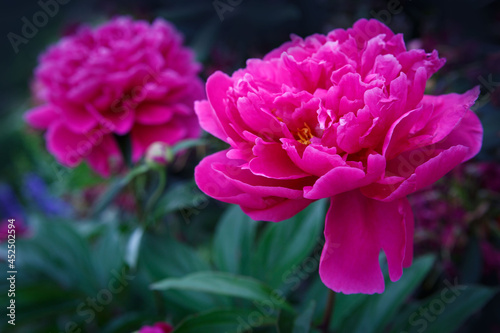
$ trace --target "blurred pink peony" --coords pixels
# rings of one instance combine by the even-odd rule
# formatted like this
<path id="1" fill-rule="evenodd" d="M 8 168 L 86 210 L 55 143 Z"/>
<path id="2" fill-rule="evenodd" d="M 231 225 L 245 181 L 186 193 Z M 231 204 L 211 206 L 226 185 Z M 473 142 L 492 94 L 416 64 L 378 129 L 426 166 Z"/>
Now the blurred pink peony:
<path id="1" fill-rule="evenodd" d="M 151 326 L 144 326 L 140 329 L 139 333 L 169 333 L 173 332 L 173 327 L 168 323 L 162 322 L 158 322 Z"/>
<path id="2" fill-rule="evenodd" d="M 36 98 L 46 103 L 27 112 L 25 119 L 33 127 L 47 131 L 46 136 L 48 150 L 64 165 L 74 167 L 85 158 L 91 167 L 103 176 L 108 175 L 122 164 L 120 153 L 113 135 L 130 134 L 132 146 L 132 157 L 135 162 L 142 157 L 151 143 L 158 141 L 172 145 L 183 139 L 199 137 L 200 132 L 193 106 L 193 101 L 204 97 L 203 84 L 197 76 L 201 66 L 194 62 L 192 52 L 182 45 L 182 38 L 172 25 L 160 19 L 151 24 L 126 18 L 117 18 L 93 30 L 83 27 L 75 35 L 64 38 L 41 56 L 39 65 L 36 70 L 34 83 Z"/>
<path id="3" fill-rule="evenodd" d="M 0 221 L 0 243 L 7 242 L 9 238 L 9 234 L 14 235 L 15 239 L 23 237 L 28 235 L 30 231 L 28 227 L 25 223 L 22 218 L 15 218 L 13 223 L 10 223 L 8 218 L 2 218 Z M 14 231 L 9 232 L 10 229 L 13 229 Z M 11 226 L 9 229 L 9 224 Z"/>
<path id="4" fill-rule="evenodd" d="M 407 51 L 401 34 L 396 34 L 378 21 L 361 19 L 349 30 L 337 29 L 325 36 L 316 34 L 305 39 L 293 36 L 291 41 L 272 51 L 262 59 L 249 59 L 245 69 L 238 70 L 230 77 L 218 71 L 208 79 L 206 87 L 208 99 L 194 104 L 202 128 L 231 145 L 229 149 L 206 157 L 195 169 L 196 182 L 203 192 L 219 200 L 240 205 L 244 212 L 256 220 L 280 221 L 291 217 L 317 199 L 330 198 L 331 204 L 326 218 L 325 235 L 326 240 L 320 263 L 320 275 L 326 286 L 340 293 L 381 293 L 384 289 L 384 281 L 378 258 L 381 249 L 387 256 L 390 279 L 395 282 L 402 276 L 402 268 L 411 265 L 413 252 L 413 214 L 406 196 L 436 181 L 461 162 L 471 158 L 481 149 L 482 127 L 477 117 L 470 109 L 479 94 L 479 87 L 465 93 L 434 96 L 424 95 L 426 82 L 445 62 L 435 51 L 429 54 L 422 50 Z"/>

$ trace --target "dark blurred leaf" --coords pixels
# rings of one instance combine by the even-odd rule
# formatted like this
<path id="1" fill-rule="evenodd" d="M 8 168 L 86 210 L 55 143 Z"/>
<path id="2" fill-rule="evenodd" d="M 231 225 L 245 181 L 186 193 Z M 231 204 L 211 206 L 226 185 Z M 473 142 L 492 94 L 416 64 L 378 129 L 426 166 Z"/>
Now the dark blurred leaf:
<path id="1" fill-rule="evenodd" d="M 206 271 L 208 272 L 199 272 L 188 275 L 181 278 L 173 278 L 167 279 L 154 283 L 151 287 L 152 289 L 161 290 L 177 289 L 178 290 L 187 290 L 210 293 L 247 299 L 255 301 L 267 301 L 273 299 L 273 290 L 265 285 L 261 282 L 252 278 L 230 274 L 229 273 Z M 293 311 L 290 305 L 284 301 L 274 303 L 276 306 Z"/>
<path id="2" fill-rule="evenodd" d="M 125 177 L 117 179 L 114 181 L 95 203 L 91 213 L 92 216 L 96 216 L 102 212 L 122 190 L 137 176 L 148 171 L 150 166 L 144 164 L 137 167 L 131 170 Z"/>
<path id="3" fill-rule="evenodd" d="M 297 317 L 294 323 L 294 326 L 293 333 L 306 333 L 310 332 L 311 322 L 312 324 L 312 319 L 316 305 L 316 302 L 313 301 L 309 303 L 309 304 L 305 311 L 302 311 Z"/>
<path id="4" fill-rule="evenodd" d="M 194 208 L 207 201 L 207 198 L 198 188 L 194 180 L 176 184 L 167 190 L 165 194 L 161 197 L 156 205 L 156 208 L 153 214 L 154 218 L 159 218 L 171 212 L 172 212 Z"/>
<path id="5" fill-rule="evenodd" d="M 31 221 L 35 226 L 36 233 L 33 238 L 20 241 L 16 244 L 16 248 L 24 255 L 16 257 L 18 265 L 26 267 L 25 269 L 32 269 L 56 281 L 67 288 L 74 288 L 86 293 L 92 294 L 96 292 L 97 282 L 95 271 L 92 264 L 90 250 L 86 241 L 76 230 L 72 224 L 60 220 L 48 221 L 33 219 Z"/>
<path id="6" fill-rule="evenodd" d="M 278 223 L 270 223 L 264 231 L 258 242 L 256 252 L 253 260 L 254 274 L 264 280 L 271 286 L 277 288 L 284 284 L 290 287 L 294 273 L 294 267 L 297 268 L 311 253 L 315 247 L 321 244 L 321 232 L 324 228 L 325 212 L 325 201 L 321 200 L 312 204 L 307 208 L 292 218 Z M 316 262 L 316 268 L 319 263 L 319 260 L 313 258 Z"/>
<path id="7" fill-rule="evenodd" d="M 152 281 L 156 281 L 169 277 L 180 277 L 194 272 L 210 270 L 210 266 L 195 250 L 188 246 L 179 242 L 168 236 L 155 236 L 147 233 L 143 235 L 143 239 L 139 257 L 139 271 L 145 270 L 149 275 Z M 223 306 L 228 303 L 212 295 L 183 291 L 173 290 L 165 293 L 168 301 L 185 309 L 199 311 L 216 306 L 221 302 Z"/>
<path id="8" fill-rule="evenodd" d="M 296 317 L 294 314 L 284 310 L 280 312 L 280 315 L 278 321 L 278 333 L 310 333 L 312 319 L 316 303 L 315 301 L 311 301 L 307 306 L 304 311 L 301 311 Z"/>
<path id="9" fill-rule="evenodd" d="M 190 45 L 194 52 L 196 57 L 196 61 L 202 62 L 206 61 L 212 49 L 214 44 L 217 39 L 218 32 L 221 25 L 219 20 L 215 17 L 208 21 L 204 25 L 199 31 L 197 35 L 193 40 Z"/>
<path id="10" fill-rule="evenodd" d="M 338 294 L 336 301 L 334 313 L 335 313 L 333 327 L 342 331 L 370 333 L 371 332 L 382 332 L 411 293 L 413 293 L 422 282 L 432 267 L 435 260 L 434 256 L 424 256 L 417 259 L 410 267 L 405 269 L 402 278 L 396 282 L 391 282 L 386 272 L 385 277 L 386 290 L 382 294 L 366 295 L 352 295 Z"/>
<path id="11" fill-rule="evenodd" d="M 470 235 L 464 255 L 462 255 L 462 261 L 460 265 L 460 274 L 459 272 L 460 279 L 463 284 L 471 284 L 478 283 L 481 277 L 483 263 L 481 250 L 478 239 L 474 235 Z"/>
<path id="12" fill-rule="evenodd" d="M 499 290 L 480 286 L 463 286 L 457 287 L 454 283 L 450 283 L 454 287 L 448 287 L 432 296 L 427 300 L 420 303 L 418 309 L 411 313 L 407 319 L 406 326 L 404 329 L 406 333 L 415 332 L 438 333 L 451 333 L 456 331 L 466 319 L 483 307 Z"/>
<path id="13" fill-rule="evenodd" d="M 132 312 L 128 312 L 118 317 L 113 318 L 107 323 L 105 327 L 101 328 L 99 332 L 102 333 L 129 333 L 135 331 L 137 328 L 142 326 L 144 322 L 150 320 L 151 316 L 150 314 Z"/>
<path id="14" fill-rule="evenodd" d="M 258 224 L 241 211 L 240 207 L 232 204 L 226 211 L 222 217 L 217 227 L 214 238 L 213 252 L 214 262 L 216 266 L 219 270 L 236 274 L 247 274 L 253 240 L 255 236 L 255 231 Z"/>
<path id="15" fill-rule="evenodd" d="M 276 318 L 268 316 L 264 316 L 260 315 L 258 318 L 259 320 L 256 324 L 248 318 L 255 320 L 255 310 L 248 310 L 233 309 L 229 310 L 213 310 L 191 316 L 182 321 L 175 329 L 175 333 L 205 333 L 244 332 L 251 331 L 258 322 L 258 327 L 262 327 L 274 325 L 276 322 Z M 247 323 L 251 322 L 253 326 Z"/>
<path id="16" fill-rule="evenodd" d="M 125 242 L 125 238 L 120 233 L 117 223 L 111 223 L 103 226 L 102 230 L 94 244 L 92 253 L 93 265 L 95 269 L 95 277 L 99 282 L 99 286 L 106 286 L 112 276 L 112 272 L 120 269 L 124 265 Z"/>
<path id="17" fill-rule="evenodd" d="M 280 311 L 276 328 L 278 333 L 292 333 L 293 331 L 294 326 L 295 314 L 292 312 L 284 310 Z"/>
<path id="18" fill-rule="evenodd" d="M 195 17 L 203 15 L 205 18 L 207 13 L 211 13 L 213 11 L 213 7 L 211 2 L 205 2 L 199 3 L 192 3 L 188 6 L 184 6 L 184 5 L 166 9 L 159 12 L 158 15 L 170 21 L 178 21 Z"/>

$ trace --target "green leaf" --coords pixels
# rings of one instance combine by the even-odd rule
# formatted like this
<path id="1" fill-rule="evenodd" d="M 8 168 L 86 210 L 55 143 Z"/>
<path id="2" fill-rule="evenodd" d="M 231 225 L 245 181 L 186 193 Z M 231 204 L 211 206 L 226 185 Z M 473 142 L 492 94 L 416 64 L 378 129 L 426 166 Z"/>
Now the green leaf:
<path id="1" fill-rule="evenodd" d="M 91 215 L 94 217 L 101 213 L 112 201 L 135 177 L 139 175 L 148 171 L 150 167 L 146 164 L 137 167 L 131 170 L 125 177 L 115 180 L 109 187 L 105 193 L 103 193 L 92 208 Z"/>
<path id="2" fill-rule="evenodd" d="M 190 44 L 191 47 L 194 51 L 196 56 L 196 60 L 200 62 L 207 60 L 219 33 L 220 25 L 221 27 L 220 21 L 216 18 L 207 21 L 199 31 L 201 31 L 195 37 Z"/>
<path id="3" fill-rule="evenodd" d="M 131 235 L 127 244 L 125 255 L 125 262 L 133 269 L 135 269 L 137 265 L 137 261 L 139 256 L 139 252 L 142 238 L 144 231 L 143 227 L 137 227 Z"/>
<path id="4" fill-rule="evenodd" d="M 243 298 L 259 302 L 270 301 L 277 307 L 284 308 L 293 311 L 290 305 L 283 300 L 278 298 L 275 294 L 273 290 L 259 281 L 252 278 L 221 272 L 214 272 L 208 271 L 206 272 L 199 272 L 188 275 L 181 278 L 171 278 L 163 280 L 153 284 L 151 288 L 157 290 L 168 290 L 172 289 L 183 290 L 188 290 L 215 294 Z"/>
<path id="5" fill-rule="evenodd" d="M 385 278 L 386 289 L 382 294 L 368 295 L 352 295 L 338 294 L 335 306 L 333 327 L 338 329 L 342 323 L 341 331 L 358 332 L 378 332 L 383 331 L 387 325 L 394 316 L 411 293 L 413 293 L 422 282 L 434 264 L 435 258 L 432 256 L 424 256 L 415 260 L 411 267 L 405 269 L 402 278 L 396 282 L 391 282 L 386 271 Z"/>
<path id="6" fill-rule="evenodd" d="M 295 314 L 285 310 L 281 311 L 279 315 L 277 326 L 278 333 L 309 333 L 311 328 L 311 324 L 314 313 L 316 302 L 311 300 L 307 305 L 307 307 L 296 316 Z"/>
<path id="7" fill-rule="evenodd" d="M 269 224 L 264 231 L 258 242 L 255 256 L 253 258 L 253 267 L 254 274 L 266 282 L 271 286 L 277 288 L 283 286 L 289 289 L 297 288 L 300 281 L 304 279 L 304 275 L 312 273 L 309 262 L 307 263 L 308 269 L 302 266 L 315 247 L 322 246 L 322 242 L 321 233 L 324 228 L 325 212 L 326 203 L 323 199 L 312 204 L 307 208 L 292 218 L 278 223 Z M 308 261 L 312 261 L 315 265 L 314 270 L 319 266 L 319 257 L 315 258 L 309 257 Z M 295 276 L 299 269 L 301 272 L 300 277 Z"/>
<path id="8" fill-rule="evenodd" d="M 244 274 L 249 273 L 248 268 L 250 257 L 252 244 L 255 236 L 255 231 L 258 224 L 241 211 L 238 205 L 230 205 L 222 217 L 217 227 L 214 238 L 213 253 L 215 266 L 221 271 L 229 272 L 235 274 Z"/>
<path id="9" fill-rule="evenodd" d="M 452 282 L 446 281 L 447 287 L 441 291 L 435 294 L 425 301 L 421 303 L 417 310 L 412 312 L 408 318 L 405 332 L 421 332 L 425 330 L 426 333 L 451 333 L 456 331 L 464 321 L 483 307 L 499 290 L 480 286 L 468 286 L 464 285 L 460 286 Z"/>
<path id="10" fill-rule="evenodd" d="M 143 246 L 141 247 L 138 271 L 145 271 L 153 282 L 168 277 L 179 277 L 200 271 L 205 271 L 210 269 L 209 263 L 202 258 L 194 249 L 178 241 L 167 235 L 156 235 L 145 233 L 143 236 Z M 208 308 L 212 308 L 218 305 L 227 305 L 222 296 L 190 292 L 182 290 L 171 290 L 163 294 L 167 297 L 167 302 L 183 309 L 193 311 L 201 311 Z"/>
<path id="11" fill-rule="evenodd" d="M 316 304 L 317 303 L 313 301 L 309 303 L 309 304 L 305 311 L 301 312 L 299 316 L 295 319 L 294 325 L 292 333 L 308 333 L 310 330 L 313 315 Z"/>
<path id="12" fill-rule="evenodd" d="M 106 285 L 112 277 L 111 272 L 118 270 L 124 265 L 124 257 L 126 241 L 124 237 L 120 232 L 118 223 L 106 223 L 108 224 L 103 224 L 102 229 L 95 242 L 91 254 L 96 273 L 95 272 L 95 277 L 99 282 L 99 286 L 106 286 Z"/>
<path id="13" fill-rule="evenodd" d="M 275 325 L 277 318 L 266 315 L 254 310 L 242 310 L 232 309 L 230 310 L 213 310 L 190 316 L 181 322 L 174 330 L 177 333 L 218 333 L 249 332 L 256 328 Z"/>
<path id="14" fill-rule="evenodd" d="M 20 241 L 15 245 L 23 255 L 16 257 L 18 266 L 23 266 L 40 273 L 59 283 L 62 286 L 68 288 L 72 287 L 88 294 L 95 294 L 99 289 L 95 271 L 92 261 L 90 250 L 86 241 L 76 230 L 73 224 L 60 220 L 45 221 L 37 219 L 33 217 L 31 221 L 36 232 L 33 238 Z"/>
<path id="15" fill-rule="evenodd" d="M 159 218 L 171 212 L 186 209 L 190 209 L 199 206 L 207 201 L 206 197 L 198 188 L 194 181 L 189 181 L 176 184 L 168 189 L 164 195 L 160 199 L 156 205 L 156 209 L 154 210 L 153 215 L 155 218 Z"/>
<path id="16" fill-rule="evenodd" d="M 170 236 L 166 235 L 157 236 L 146 232 L 143 236 L 143 247 L 140 252 L 140 263 L 145 265 L 145 269 L 149 272 L 154 279 L 160 279 L 166 277 L 178 277 L 198 271 L 205 271 L 210 269 L 209 264 L 192 248 L 184 244 L 179 242 Z"/>

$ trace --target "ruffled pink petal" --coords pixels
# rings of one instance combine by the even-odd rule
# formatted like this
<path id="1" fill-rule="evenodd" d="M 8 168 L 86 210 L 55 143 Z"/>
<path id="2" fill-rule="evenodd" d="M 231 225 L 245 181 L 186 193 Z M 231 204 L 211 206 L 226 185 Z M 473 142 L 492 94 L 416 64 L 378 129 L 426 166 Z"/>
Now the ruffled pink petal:
<path id="1" fill-rule="evenodd" d="M 367 168 L 366 172 L 357 168 L 349 166 L 343 166 L 334 168 L 316 181 L 313 186 L 308 186 L 304 187 L 304 197 L 310 199 L 318 199 L 330 197 L 345 192 L 367 185 L 377 180 L 383 175 L 386 164 L 384 156 L 372 154 L 368 157 Z"/>
<path id="2" fill-rule="evenodd" d="M 463 161 L 469 160 L 479 152 L 481 148 L 483 135 L 483 127 L 478 117 L 474 112 L 469 110 L 460 122 L 444 140 L 436 144 L 436 148 L 446 149 L 446 148 L 457 145 L 462 145 L 469 148 L 468 152 Z"/>
<path id="3" fill-rule="evenodd" d="M 219 120 L 216 115 L 214 110 L 211 105 L 207 100 L 202 101 L 196 101 L 194 105 L 195 111 L 198 117 L 201 128 L 211 134 L 223 141 L 227 142 L 227 135 L 221 125 Z"/>
<path id="4" fill-rule="evenodd" d="M 403 267 L 406 268 L 411 266 L 413 260 L 414 246 L 413 248 L 414 232 L 414 217 L 412 209 L 409 203 L 405 203 L 403 209 L 404 207 L 404 213 L 406 217 L 405 220 L 405 233 L 406 237 L 405 246 L 405 254 L 403 263 Z M 406 200 L 405 198 L 401 200 Z"/>
<path id="5" fill-rule="evenodd" d="M 111 170 L 110 163 L 110 159 L 114 159 L 121 162 L 120 153 L 115 140 L 112 135 L 105 135 L 100 143 L 94 147 L 94 148 L 90 153 L 87 158 L 88 163 L 92 169 L 104 177 L 109 177 Z"/>
<path id="6" fill-rule="evenodd" d="M 213 168 L 213 164 L 229 164 L 236 165 L 237 162 L 229 159 L 225 156 L 227 151 L 221 151 L 205 157 L 195 169 L 195 180 L 201 191 L 211 197 L 224 202 L 244 205 L 256 209 L 266 209 L 266 204 L 262 197 L 246 193 L 235 185 L 234 183 L 223 174 Z"/>
<path id="7" fill-rule="evenodd" d="M 61 114 L 64 119 L 68 127 L 73 131 L 77 133 L 85 133 L 93 128 L 98 125 L 98 117 L 95 116 L 82 107 L 68 104 L 69 105 L 60 106 L 61 110 Z"/>
<path id="8" fill-rule="evenodd" d="M 283 149 L 281 144 L 275 143 L 268 143 L 259 138 L 258 137 L 253 148 L 253 152 L 255 156 L 249 163 L 250 170 L 256 175 L 277 179 L 295 179 L 310 176 L 308 174 L 296 166 L 288 156 L 286 151 Z"/>
<path id="9" fill-rule="evenodd" d="M 451 147 L 446 150 L 436 149 L 434 145 L 407 152 L 388 162 L 386 173 L 386 177 L 402 177 L 404 181 L 391 184 L 376 182 L 366 186 L 361 189 L 362 193 L 368 197 L 387 202 L 398 199 L 434 183 L 459 164 L 469 155 L 469 148 L 464 146 L 459 145 Z"/>
<path id="10" fill-rule="evenodd" d="M 212 168 L 225 176 L 227 181 L 234 185 L 241 190 L 245 192 L 263 197 L 271 197 L 269 196 L 293 199 L 298 199 L 302 197 L 302 188 L 313 181 L 312 177 L 297 179 L 285 179 L 281 180 L 277 179 L 271 179 L 255 175 L 249 169 L 242 168 L 241 163 L 244 161 L 230 160 L 226 157 L 226 161 L 220 163 L 214 162 Z"/>
<path id="11" fill-rule="evenodd" d="M 31 126 L 37 129 L 45 130 L 53 123 L 59 119 L 60 117 L 59 113 L 57 113 L 52 105 L 48 104 L 39 106 L 28 111 L 24 116 L 25 121 Z"/>
<path id="12" fill-rule="evenodd" d="M 228 90 L 233 86 L 233 80 L 225 74 L 219 71 L 217 71 L 207 79 L 206 88 L 207 96 L 211 106 L 212 106 L 215 115 L 228 137 L 230 137 L 236 141 L 241 141 L 240 136 L 231 125 L 232 123 L 229 116 L 226 103 Z"/>
<path id="13" fill-rule="evenodd" d="M 281 127 L 278 121 L 275 117 L 261 109 L 259 106 L 254 104 L 252 100 L 259 99 L 255 94 L 250 93 L 248 98 L 244 97 L 239 98 L 237 102 L 237 107 L 241 118 L 252 132 L 257 134 L 261 137 L 268 139 L 270 141 L 277 137 L 279 138 L 282 134 Z"/>
<path id="14" fill-rule="evenodd" d="M 282 139 L 283 145 L 283 149 L 287 152 L 288 156 L 293 162 L 296 165 L 307 173 L 320 177 L 326 174 L 334 168 L 346 165 L 345 161 L 337 154 L 335 148 L 328 148 L 318 145 L 307 145 L 305 149 L 301 149 L 303 145 L 298 143 L 294 140 Z"/>
<path id="15" fill-rule="evenodd" d="M 427 133 L 431 133 L 434 135 L 432 143 L 436 143 L 442 140 L 459 124 L 476 100 L 480 91 L 478 85 L 476 87 L 462 94 L 451 93 L 446 95 L 434 96 L 425 95 L 422 101 L 423 104 L 430 104 L 434 106 L 434 111 L 426 127 L 421 131 Z"/>
<path id="16" fill-rule="evenodd" d="M 311 204 L 315 200 L 301 199 L 283 199 L 277 204 L 272 205 L 268 208 L 259 210 L 249 208 L 244 205 L 241 206 L 242 210 L 254 220 L 257 221 L 262 221 L 279 222 L 291 218 Z"/>
<path id="17" fill-rule="evenodd" d="M 84 157 L 85 158 L 93 150 L 93 143 L 83 134 L 74 132 L 66 126 L 63 122 L 60 121 L 50 126 L 46 134 L 47 146 L 48 151 L 55 156 L 58 161 L 62 164 L 71 167 L 78 165 Z"/>
<path id="18" fill-rule="evenodd" d="M 325 236 L 326 242 L 321 256 L 319 272 L 322 280 L 329 289 L 347 294 L 358 293 L 372 294 L 384 292 L 384 279 L 379 263 L 379 254 L 382 249 L 387 257 L 390 277 L 393 282 L 401 278 L 407 238 L 405 229 L 406 220 L 412 219 L 407 198 L 388 203 L 379 202 L 365 197 L 359 191 L 355 190 L 337 195 L 331 198 L 331 205 L 326 217 Z"/>
<path id="19" fill-rule="evenodd" d="M 175 110 L 176 106 L 174 105 L 168 105 L 157 103 L 142 103 L 136 108 L 135 117 L 135 121 L 141 124 L 146 125 L 153 125 L 165 123 L 169 121 L 173 117 L 176 112 Z"/>

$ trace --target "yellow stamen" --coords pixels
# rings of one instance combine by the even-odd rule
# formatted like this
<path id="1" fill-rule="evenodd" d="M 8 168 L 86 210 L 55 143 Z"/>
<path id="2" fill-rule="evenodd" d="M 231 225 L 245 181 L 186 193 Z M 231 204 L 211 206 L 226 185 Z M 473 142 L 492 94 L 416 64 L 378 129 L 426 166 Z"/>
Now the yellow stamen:
<path id="1" fill-rule="evenodd" d="M 307 145 L 311 144 L 310 140 L 313 136 L 311 129 L 308 124 L 304 122 L 304 125 L 305 127 L 301 129 L 298 129 L 297 134 L 297 135 L 299 138 L 299 140 L 298 141 L 305 145 Z"/>

